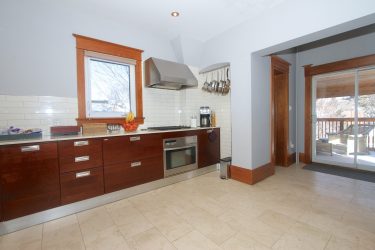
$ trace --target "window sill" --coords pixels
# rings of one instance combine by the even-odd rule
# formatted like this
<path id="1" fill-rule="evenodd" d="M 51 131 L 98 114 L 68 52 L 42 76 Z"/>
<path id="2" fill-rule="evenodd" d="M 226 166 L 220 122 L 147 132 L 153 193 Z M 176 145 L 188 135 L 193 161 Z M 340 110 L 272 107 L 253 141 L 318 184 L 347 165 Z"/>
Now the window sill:
<path id="1" fill-rule="evenodd" d="M 78 118 L 76 119 L 77 123 L 77 125 L 81 126 L 84 123 L 98 123 L 117 124 L 123 124 L 125 121 L 125 117 L 121 118 Z M 144 117 L 136 117 L 135 120 L 138 124 L 143 124 L 144 122 Z"/>

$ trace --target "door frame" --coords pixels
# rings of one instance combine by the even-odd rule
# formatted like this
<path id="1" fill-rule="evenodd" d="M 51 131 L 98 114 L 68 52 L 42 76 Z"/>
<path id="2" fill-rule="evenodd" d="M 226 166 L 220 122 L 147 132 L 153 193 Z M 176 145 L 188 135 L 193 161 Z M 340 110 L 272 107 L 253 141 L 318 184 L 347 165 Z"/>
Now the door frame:
<path id="1" fill-rule="evenodd" d="M 275 103 L 274 97 L 275 99 L 274 90 L 277 88 L 275 79 L 274 78 L 274 72 L 277 71 L 283 73 L 281 74 L 286 74 L 285 85 L 286 83 L 287 101 L 285 107 L 285 114 L 284 119 L 287 123 L 286 130 L 284 135 L 285 143 L 285 152 L 282 157 L 283 159 L 283 166 L 289 166 L 289 155 L 288 151 L 289 139 L 289 71 L 290 63 L 284 60 L 277 56 L 271 56 L 271 70 L 270 74 L 271 82 L 270 96 L 271 108 L 271 141 L 270 145 L 271 149 L 271 166 L 275 166 L 276 159 L 275 152 L 275 111 L 274 107 Z"/>
<path id="2" fill-rule="evenodd" d="M 375 54 L 365 56 L 348 59 L 320 65 L 314 66 L 311 64 L 303 66 L 305 75 L 305 97 L 304 120 L 304 153 L 299 153 L 299 160 L 307 164 L 312 162 L 312 121 L 313 123 L 312 114 L 312 77 L 317 75 L 347 70 L 364 67 L 368 66 L 375 65 Z"/>

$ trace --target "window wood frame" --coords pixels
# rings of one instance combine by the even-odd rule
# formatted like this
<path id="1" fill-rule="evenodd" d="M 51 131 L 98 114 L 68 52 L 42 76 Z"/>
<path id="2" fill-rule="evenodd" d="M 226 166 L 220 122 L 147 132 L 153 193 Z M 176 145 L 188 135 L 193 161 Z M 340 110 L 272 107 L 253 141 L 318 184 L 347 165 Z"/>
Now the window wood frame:
<path id="1" fill-rule="evenodd" d="M 73 35 L 76 39 L 77 76 L 77 86 L 78 108 L 78 113 L 77 124 L 82 126 L 82 123 L 118 123 L 122 124 L 124 122 L 124 118 L 120 118 L 116 117 L 112 118 L 91 118 L 86 116 L 86 94 L 85 71 L 85 51 L 89 51 L 125 58 L 136 60 L 135 69 L 135 87 L 136 109 L 136 116 L 135 121 L 140 124 L 143 124 L 144 120 L 143 113 L 142 84 L 142 56 L 143 50 L 133 48 L 96 39 L 75 34 Z"/>

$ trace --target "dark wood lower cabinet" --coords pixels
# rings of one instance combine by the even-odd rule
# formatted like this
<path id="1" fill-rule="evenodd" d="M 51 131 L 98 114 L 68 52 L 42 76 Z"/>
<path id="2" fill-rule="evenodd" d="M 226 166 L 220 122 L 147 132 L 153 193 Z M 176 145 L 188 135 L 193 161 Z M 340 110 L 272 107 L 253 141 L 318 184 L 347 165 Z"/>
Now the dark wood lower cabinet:
<path id="1" fill-rule="evenodd" d="M 198 167 L 200 168 L 209 166 L 220 162 L 220 129 L 216 128 L 212 129 L 203 130 L 199 131 L 198 142 Z"/>
<path id="2" fill-rule="evenodd" d="M 163 164 L 163 157 L 153 157 L 136 161 L 119 163 L 111 165 L 105 165 L 104 168 L 105 188 L 105 192 L 107 193 L 138 185 L 160 179 L 162 179 L 164 175 Z"/>
<path id="3" fill-rule="evenodd" d="M 138 135 L 130 136 L 125 136 L 54 142 L 45 142 L 33 144 L 20 144 L 4 146 L 0 146 L 0 221 L 6 221 L 59 206 L 98 196 L 160 179 L 164 178 L 163 151 L 163 139 L 193 135 L 198 135 L 198 164 L 200 168 L 220 162 L 220 129 L 208 129 Z"/>
<path id="4" fill-rule="evenodd" d="M 104 194 L 103 168 L 99 167 L 86 170 L 70 172 L 61 174 L 60 181 L 61 179 L 61 204 L 66 204 L 90 198 Z"/>
<path id="5" fill-rule="evenodd" d="M 3 220 L 8 220 L 38 212 L 52 208 L 60 205 L 59 165 L 58 164 L 57 143 L 40 143 L 38 144 L 29 144 L 5 146 L 0 147 L 0 160 L 2 216 Z"/>

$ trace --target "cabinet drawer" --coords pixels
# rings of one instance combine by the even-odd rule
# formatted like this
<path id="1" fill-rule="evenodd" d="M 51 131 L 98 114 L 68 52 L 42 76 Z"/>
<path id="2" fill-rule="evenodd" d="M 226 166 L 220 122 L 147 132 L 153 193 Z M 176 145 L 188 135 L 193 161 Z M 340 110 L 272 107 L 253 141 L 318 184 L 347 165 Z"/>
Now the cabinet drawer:
<path id="1" fill-rule="evenodd" d="M 66 172 L 82 170 L 90 168 L 100 167 L 103 165 L 102 162 L 102 154 L 100 153 L 90 152 L 90 153 L 83 155 L 75 155 L 64 157 L 59 159 L 60 165 L 60 172 L 62 173 Z"/>
<path id="2" fill-rule="evenodd" d="M 145 183 L 160 179 L 162 179 L 164 175 L 163 164 L 163 159 L 161 156 L 141 160 L 110 165 L 104 167 L 105 185 L 105 191 L 106 193 L 115 191 Z"/>
<path id="3" fill-rule="evenodd" d="M 23 169 L 26 163 L 39 162 L 52 159 L 57 159 L 58 155 L 57 148 L 57 143 L 53 142 L 49 143 L 39 143 L 21 144 L 6 146 L 0 146 L 0 160 L 1 172 L 5 172 L 9 170 L 14 170 L 14 168 L 18 168 Z"/>
<path id="4" fill-rule="evenodd" d="M 104 194 L 103 171 L 103 167 L 94 168 L 81 171 L 77 171 L 66 173 L 60 174 L 61 190 L 61 204 L 66 204 L 90 198 Z"/>
<path id="5" fill-rule="evenodd" d="M 83 140 L 73 140 L 61 141 L 58 143 L 59 155 L 61 158 L 69 156 L 78 156 L 87 155 L 90 153 L 96 152 L 101 155 L 102 149 L 102 140 L 100 139 L 85 139 Z"/>
<path id="6" fill-rule="evenodd" d="M 161 134 L 152 134 L 148 135 L 139 135 L 107 138 L 103 140 L 103 159 L 105 165 L 141 159 L 154 157 L 161 156 L 163 152 L 162 145 L 162 139 Z"/>

